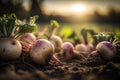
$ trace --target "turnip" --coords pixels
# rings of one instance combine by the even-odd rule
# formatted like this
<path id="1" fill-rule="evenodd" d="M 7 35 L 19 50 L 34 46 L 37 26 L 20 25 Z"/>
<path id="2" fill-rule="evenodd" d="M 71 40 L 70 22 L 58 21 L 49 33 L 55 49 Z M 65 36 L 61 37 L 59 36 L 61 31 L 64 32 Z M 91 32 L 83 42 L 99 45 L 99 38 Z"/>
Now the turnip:
<path id="1" fill-rule="evenodd" d="M 81 40 L 82 43 L 78 44 L 75 46 L 75 50 L 76 50 L 81 54 L 82 54 L 86 57 L 87 57 L 89 53 L 93 51 L 94 49 L 93 45 L 89 43 L 88 38 L 88 32 L 87 34 L 88 30 L 84 29 L 81 30 L 81 37 L 82 35 Z"/>
<path id="2" fill-rule="evenodd" d="M 29 53 L 30 49 L 32 48 L 32 44 L 29 44 L 25 42 L 21 41 L 20 42 L 22 46 L 22 51 L 25 52 Z"/>
<path id="3" fill-rule="evenodd" d="M 58 52 L 61 50 L 61 46 L 63 42 L 62 43 L 62 39 L 58 36 L 54 35 L 52 35 L 49 40 L 55 47 L 55 51 Z"/>
<path id="4" fill-rule="evenodd" d="M 9 60 L 16 59 L 21 55 L 22 48 L 20 42 L 18 40 L 7 38 L 0 38 L 0 58 L 3 59 Z"/>
<path id="5" fill-rule="evenodd" d="M 36 17 L 31 18 L 30 22 L 29 24 L 21 21 L 19 24 L 18 20 L 19 21 L 15 15 L 16 14 L 12 14 L 8 15 L 5 15 L 0 18 L 0 58 L 6 60 L 12 60 L 16 59 L 20 56 L 22 51 L 22 47 L 18 39 L 25 33 L 32 32 L 36 30 L 37 28 L 38 27 L 34 24 L 35 18 Z"/>
<path id="6" fill-rule="evenodd" d="M 21 37 L 21 41 L 31 44 L 33 44 L 36 40 L 36 38 L 34 34 L 30 33 L 26 33 Z"/>
<path id="7" fill-rule="evenodd" d="M 114 59 L 114 58 L 116 55 L 116 49 L 111 42 L 105 41 L 101 41 L 103 42 L 98 43 L 96 47 L 96 49 L 102 56 L 104 58 L 108 60 L 110 60 Z"/>
<path id="8" fill-rule="evenodd" d="M 69 42 L 65 42 L 62 44 L 63 54 L 66 60 L 69 60 L 73 58 L 74 56 L 74 51 L 73 53 L 74 48 L 73 44 Z"/>
<path id="9" fill-rule="evenodd" d="M 43 39 L 40 39 L 38 40 L 34 43 L 32 49 L 31 47 L 30 56 L 31 60 L 36 63 L 42 65 L 48 64 L 48 63 L 52 57 L 52 56 L 54 52 L 54 47 L 52 43 L 47 40 Z"/>
<path id="10" fill-rule="evenodd" d="M 83 55 L 79 54 L 79 52 L 75 50 L 75 49 L 72 43 L 68 42 L 64 42 L 62 45 L 62 50 L 63 50 L 62 54 L 65 58 L 65 60 L 69 60 L 75 58 L 80 58 L 78 59 L 85 58 Z"/>
<path id="11" fill-rule="evenodd" d="M 62 45 L 62 49 L 61 47 L 62 50 L 58 53 L 54 54 L 53 58 L 54 58 L 55 61 L 62 64 L 61 60 L 62 61 L 66 61 L 70 60 L 74 58 L 81 59 L 85 59 L 85 57 L 83 55 L 79 54 L 79 52 L 75 50 L 73 44 L 69 42 L 64 42 Z"/>
<path id="12" fill-rule="evenodd" d="M 34 34 L 30 33 L 25 33 L 21 38 L 20 40 L 22 45 L 23 51 L 30 51 L 31 48 L 33 44 L 36 40 L 36 38 Z"/>
<path id="13" fill-rule="evenodd" d="M 93 45 L 91 44 L 86 44 L 80 43 L 82 44 L 78 44 L 75 46 L 75 50 L 79 51 L 78 52 L 86 57 L 89 56 L 87 55 L 93 51 Z"/>
<path id="14" fill-rule="evenodd" d="M 62 64 L 62 60 L 63 61 L 71 60 L 74 56 L 74 51 L 73 53 L 74 47 L 72 44 L 73 43 L 68 42 L 64 42 L 61 47 L 61 51 L 58 53 L 53 54 L 53 55 L 52 59 L 56 62 Z"/>

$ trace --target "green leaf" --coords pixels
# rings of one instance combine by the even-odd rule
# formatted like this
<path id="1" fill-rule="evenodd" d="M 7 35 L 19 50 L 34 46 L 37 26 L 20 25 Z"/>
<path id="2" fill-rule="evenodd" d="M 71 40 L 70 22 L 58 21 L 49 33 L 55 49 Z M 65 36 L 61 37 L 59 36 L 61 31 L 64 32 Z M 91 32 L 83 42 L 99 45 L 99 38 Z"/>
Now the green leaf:
<path id="1" fill-rule="evenodd" d="M 15 14 L 13 14 L 5 15 L 7 14 L 3 15 L 0 19 L 0 37 L 9 37 L 16 38 L 16 36 L 19 36 L 25 33 L 27 33 L 31 32 L 29 33 L 37 31 L 37 25 L 35 23 L 36 19 L 39 17 L 37 16 L 30 17 L 30 19 L 29 23 L 22 21 L 18 20 Z"/>
<path id="2" fill-rule="evenodd" d="M 34 17 L 30 17 L 30 24 L 34 24 L 35 22 L 38 18 L 38 16 L 32 16 Z"/>
<path id="3" fill-rule="evenodd" d="M 19 28 L 19 34 L 30 33 L 38 31 L 37 30 L 37 25 L 33 24 L 35 25 L 25 24 L 23 26 L 22 24 Z"/>
<path id="4" fill-rule="evenodd" d="M 51 20 L 50 25 L 48 28 L 48 32 L 47 35 L 48 39 L 54 34 L 55 34 L 58 27 L 59 27 L 59 23 L 55 20 Z"/>
<path id="5" fill-rule="evenodd" d="M 11 14 L 7 16 L 7 21 L 5 25 L 7 30 L 7 34 L 9 38 L 12 34 L 14 34 L 16 26 L 16 22 L 17 18 L 15 14 Z"/>
<path id="6" fill-rule="evenodd" d="M 16 14 L 5 15 L 7 14 L 3 15 L 0 19 L 0 32 L 2 33 L 2 37 L 10 37 L 14 32 L 16 26 L 14 25 L 16 25 L 16 21 L 17 19 L 15 15 Z"/>
<path id="7" fill-rule="evenodd" d="M 108 41 L 113 42 L 115 39 L 115 34 L 112 32 L 110 32 L 106 34 L 106 41 Z"/>
<path id="8" fill-rule="evenodd" d="M 55 20 L 51 20 L 51 21 L 50 25 L 54 28 L 59 27 L 59 23 Z"/>
<path id="9" fill-rule="evenodd" d="M 83 40 L 84 43 L 87 44 L 88 44 L 88 33 L 87 35 L 88 31 L 86 29 L 82 29 L 80 32 L 82 36 Z"/>

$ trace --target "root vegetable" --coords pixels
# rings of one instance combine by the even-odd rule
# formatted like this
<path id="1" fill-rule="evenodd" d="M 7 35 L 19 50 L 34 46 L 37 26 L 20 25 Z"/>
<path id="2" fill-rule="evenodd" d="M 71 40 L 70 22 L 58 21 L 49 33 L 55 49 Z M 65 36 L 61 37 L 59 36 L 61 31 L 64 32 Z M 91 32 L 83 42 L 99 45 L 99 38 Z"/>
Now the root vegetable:
<path id="1" fill-rule="evenodd" d="M 114 58 L 116 54 L 116 49 L 113 45 L 113 44 L 107 41 L 104 41 L 100 42 L 98 45 L 97 43 L 96 49 L 99 53 L 100 51 L 100 53 L 102 56 L 104 58 L 108 60 L 110 60 L 114 59 Z"/>
<path id="2" fill-rule="evenodd" d="M 6 38 L 0 38 L 0 58 L 3 59 L 8 60 L 12 60 L 16 59 L 21 55 L 22 47 L 19 41 L 14 39 Z"/>
<path id="3" fill-rule="evenodd" d="M 93 51 L 93 45 L 91 44 L 85 44 L 81 43 L 83 44 L 79 44 L 75 46 L 75 50 L 78 51 L 78 52 L 86 57 L 89 56 L 87 55 Z"/>
<path id="4" fill-rule="evenodd" d="M 63 55 L 64 55 L 66 60 L 72 59 L 74 56 L 74 52 L 73 51 L 74 47 L 72 43 L 68 42 L 66 42 L 62 44 L 62 48 L 64 52 L 63 51 Z"/>
<path id="5" fill-rule="evenodd" d="M 12 14 L 8 15 L 4 15 L 1 17 L 0 18 L 0 59 L 11 60 L 16 59 L 20 56 L 22 51 L 22 47 L 20 43 L 17 39 L 19 39 L 22 35 L 26 33 L 33 32 L 37 31 L 37 25 L 35 23 L 37 17 L 31 17 L 29 23 L 27 23 L 18 19 L 17 18 L 15 14 Z M 28 42 L 30 41 L 25 40 Z M 22 43 L 23 44 L 25 45 L 26 44 Z M 27 47 L 26 45 L 25 47 Z"/>
<path id="6" fill-rule="evenodd" d="M 55 47 L 55 51 L 58 52 L 61 50 L 61 46 L 63 42 L 62 43 L 62 39 L 58 36 L 52 35 L 50 39 L 49 40 Z"/>
<path id="7" fill-rule="evenodd" d="M 30 33 L 26 33 L 21 37 L 21 41 L 25 42 L 29 44 L 33 44 L 36 40 L 36 38 L 34 34 Z"/>
<path id="8" fill-rule="evenodd" d="M 30 57 L 32 61 L 38 64 L 43 65 L 47 64 L 50 60 L 51 59 L 54 52 L 54 47 L 52 43 L 47 40 L 43 39 L 40 39 L 38 40 L 34 43 L 32 48 L 31 49 L 30 53 Z"/>
<path id="9" fill-rule="evenodd" d="M 21 41 L 22 47 L 23 49 L 21 50 L 29 52 L 32 46 L 36 40 L 36 38 L 34 34 L 30 33 L 26 33 L 21 37 Z"/>

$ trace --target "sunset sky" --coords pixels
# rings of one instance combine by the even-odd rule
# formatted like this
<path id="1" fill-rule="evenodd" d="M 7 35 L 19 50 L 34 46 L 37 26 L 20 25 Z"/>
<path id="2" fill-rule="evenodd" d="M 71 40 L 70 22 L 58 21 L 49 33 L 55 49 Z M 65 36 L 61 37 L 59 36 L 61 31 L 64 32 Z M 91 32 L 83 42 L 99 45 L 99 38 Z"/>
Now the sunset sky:
<path id="1" fill-rule="evenodd" d="M 101 12 L 104 14 L 106 13 L 108 6 L 112 6 L 116 8 L 116 9 L 120 9 L 120 1 L 118 0 L 45 0 L 43 6 L 45 13 L 49 15 L 50 14 L 54 14 L 52 13 L 66 16 L 69 15 L 67 16 L 71 15 L 76 16 L 74 15 L 84 16 L 86 14 L 92 14 L 95 9 L 99 9 L 97 10 Z"/>
<path id="2" fill-rule="evenodd" d="M 70 16 L 75 18 L 75 17 L 79 18 L 80 17 L 84 17 L 82 18 L 89 17 L 86 15 L 90 15 L 93 14 L 95 10 L 96 10 L 103 14 L 104 15 L 106 15 L 106 11 L 107 12 L 109 7 L 111 6 L 115 8 L 116 10 L 120 10 L 120 0 L 44 0 L 43 4 L 42 5 L 43 10 L 45 14 L 49 15 L 53 14 L 51 15 L 59 15 L 68 17 Z M 25 0 L 24 6 L 28 9 L 30 9 L 29 2 L 31 0 Z"/>

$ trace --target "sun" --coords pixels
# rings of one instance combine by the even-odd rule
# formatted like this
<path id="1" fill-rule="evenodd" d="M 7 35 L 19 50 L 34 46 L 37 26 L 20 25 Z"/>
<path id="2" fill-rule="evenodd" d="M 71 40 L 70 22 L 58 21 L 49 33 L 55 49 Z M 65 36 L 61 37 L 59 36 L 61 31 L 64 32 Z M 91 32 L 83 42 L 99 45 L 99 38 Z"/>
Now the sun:
<path id="1" fill-rule="evenodd" d="M 78 14 L 78 13 L 82 13 L 81 14 L 86 12 L 86 6 L 84 4 L 78 3 L 76 3 L 71 6 L 72 11 L 73 11 Z"/>

